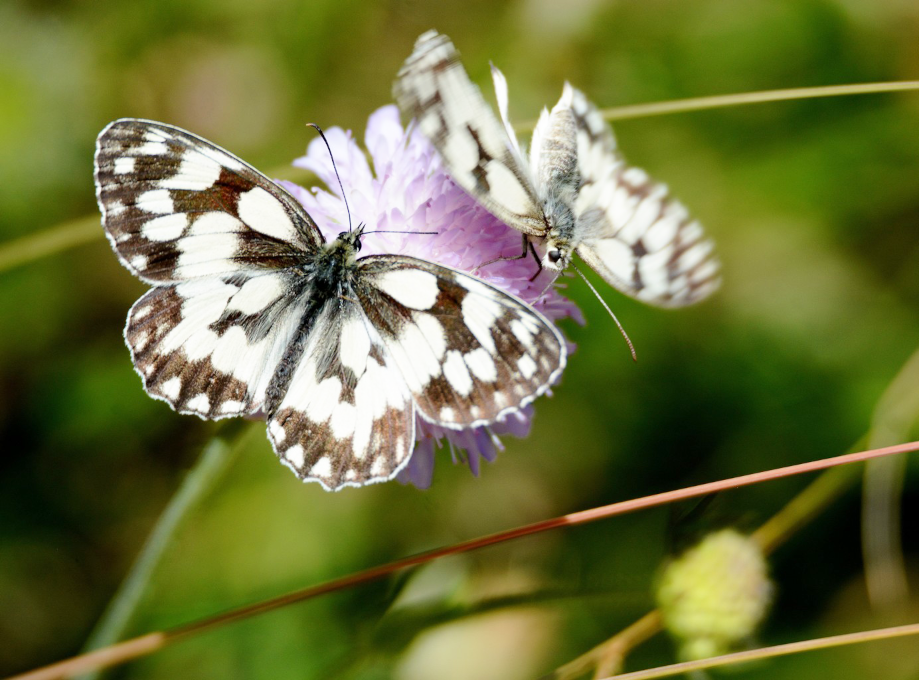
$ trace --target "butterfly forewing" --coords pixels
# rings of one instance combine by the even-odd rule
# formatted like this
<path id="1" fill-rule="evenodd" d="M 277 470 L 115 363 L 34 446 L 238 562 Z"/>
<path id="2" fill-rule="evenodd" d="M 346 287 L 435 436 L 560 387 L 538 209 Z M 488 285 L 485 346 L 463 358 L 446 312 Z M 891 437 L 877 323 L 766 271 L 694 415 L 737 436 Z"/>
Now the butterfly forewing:
<path id="1" fill-rule="evenodd" d="M 567 85 L 565 96 L 569 96 L 577 127 L 577 153 L 581 184 L 576 204 L 578 242 L 577 253 L 609 283 L 621 291 L 646 303 L 669 307 L 692 304 L 714 291 L 719 285 L 719 264 L 714 254 L 714 245 L 680 202 L 671 197 L 667 186 L 653 180 L 642 170 L 627 165 L 618 151 L 614 136 L 600 113 L 581 92 Z"/>
<path id="2" fill-rule="evenodd" d="M 524 233 L 541 235 L 546 231 L 543 213 L 525 165 L 518 156 L 516 147 L 477 87 L 471 81 L 459 60 L 459 54 L 447 37 L 431 31 L 419 37 L 413 53 L 400 70 L 394 89 L 394 95 L 402 110 L 415 118 L 421 130 L 431 141 L 443 157 L 455 181 L 498 218 Z"/>
<path id="3" fill-rule="evenodd" d="M 107 235 L 119 257 L 130 270 L 151 284 L 235 273 L 246 270 L 285 267 L 296 264 L 304 251 L 311 252 L 322 246 L 322 238 L 309 216 L 288 193 L 237 157 L 203 139 L 173 126 L 135 119 L 121 119 L 110 124 L 98 137 L 96 159 L 97 196 Z"/>
<path id="4" fill-rule="evenodd" d="M 446 428 L 466 428 L 487 424 L 531 402 L 555 381 L 565 366 L 565 344 L 556 328 L 524 303 L 471 275 L 428 262 L 397 256 L 378 256 L 361 259 L 363 285 L 355 289 L 370 322 L 377 328 L 409 388 L 423 418 Z"/>

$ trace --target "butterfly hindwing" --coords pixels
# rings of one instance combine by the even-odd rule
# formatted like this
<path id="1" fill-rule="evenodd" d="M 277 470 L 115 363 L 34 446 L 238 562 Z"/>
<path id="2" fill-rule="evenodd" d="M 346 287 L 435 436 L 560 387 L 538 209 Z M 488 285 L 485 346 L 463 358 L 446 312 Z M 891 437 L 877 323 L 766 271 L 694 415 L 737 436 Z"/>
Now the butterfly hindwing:
<path id="1" fill-rule="evenodd" d="M 355 290 L 371 323 L 376 327 L 407 384 L 422 417 L 440 426 L 457 429 L 484 425 L 522 407 L 547 390 L 564 368 L 566 351 L 562 337 L 554 326 L 523 302 L 469 274 L 424 261 L 398 256 L 374 256 L 360 260 L 363 284 Z"/>
<path id="2" fill-rule="evenodd" d="M 649 304 L 667 307 L 676 307 L 694 303 L 712 293 L 719 285 L 719 265 L 714 253 L 714 244 L 705 235 L 699 222 L 691 218 L 683 204 L 672 198 L 666 185 L 652 179 L 641 169 L 628 166 L 619 152 L 612 132 L 600 113 L 581 92 L 566 84 L 564 98 L 569 97 L 577 128 L 577 154 L 581 183 L 576 205 L 577 253 L 609 283 L 624 293 Z"/>
<path id="3" fill-rule="evenodd" d="M 217 277 L 201 278 L 171 286 L 153 288 L 134 304 L 129 314 L 125 334 L 135 367 L 148 393 L 167 402 L 178 411 L 212 419 L 252 413 L 262 408 L 268 383 L 298 327 L 301 303 L 291 295 L 293 283 L 288 272 L 276 271 L 225 279 Z"/>
<path id="4" fill-rule="evenodd" d="M 289 194 L 252 167 L 216 145 L 174 126 L 136 119 L 121 119 L 110 124 L 99 136 L 95 158 L 97 194 L 107 236 L 123 264 L 146 282 L 159 283 L 230 274 L 245 270 L 286 267 L 298 262 L 301 253 L 315 251 L 324 242 L 311 218 Z"/>
<path id="5" fill-rule="evenodd" d="M 541 207 L 525 164 L 521 161 L 516 146 L 483 97 L 478 87 L 472 83 L 459 60 L 459 54 L 448 38 L 430 30 L 418 39 L 413 53 L 400 70 L 394 89 L 394 95 L 402 110 L 415 118 L 421 130 L 431 141 L 443 157 L 455 182 L 502 221 L 527 234 L 542 235 L 546 229 Z"/>
<path id="6" fill-rule="evenodd" d="M 357 302 L 348 299 L 328 301 L 303 341 L 302 357 L 295 368 L 286 394 L 268 420 L 269 436 L 281 460 L 303 480 L 317 480 L 330 489 L 389 480 L 406 464 L 414 446 L 414 408 L 411 395 L 399 370 L 391 359 L 386 345 L 366 318 Z"/>

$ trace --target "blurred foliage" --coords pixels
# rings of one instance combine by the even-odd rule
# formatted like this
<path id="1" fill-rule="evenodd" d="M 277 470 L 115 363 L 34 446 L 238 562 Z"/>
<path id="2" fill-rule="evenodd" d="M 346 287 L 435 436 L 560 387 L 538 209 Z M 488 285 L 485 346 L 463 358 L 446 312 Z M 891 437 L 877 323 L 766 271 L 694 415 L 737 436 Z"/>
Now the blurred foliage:
<path id="1" fill-rule="evenodd" d="M 578 348 L 554 397 L 540 400 L 533 435 L 515 441 L 476 479 L 441 451 L 432 489 L 422 492 L 394 483 L 333 494 L 295 480 L 258 435 L 172 544 L 131 629 L 136 633 L 179 623 L 415 552 L 549 516 L 695 483 L 841 453 L 868 428 L 875 402 L 919 341 L 919 95 L 909 93 L 764 105 L 623 122 L 615 128 L 629 159 L 670 184 L 716 239 L 725 269 L 723 292 L 699 307 L 672 313 L 644 307 L 603 289 L 639 350 L 636 366 L 602 308 L 580 281 L 567 283 L 590 323 L 565 329 Z M 389 101 L 392 79 L 420 32 L 434 26 L 454 39 L 473 77 L 486 84 L 489 59 L 502 67 L 510 82 L 512 115 L 522 122 L 556 99 L 566 78 L 603 107 L 770 88 L 919 78 L 919 6 L 908 0 L 658 0 L 647 2 L 273 0 L 6 1 L 0 4 L 0 243 L 93 213 L 92 153 L 95 136 L 109 120 L 125 115 L 163 120 L 193 130 L 267 170 L 301 155 L 311 137 L 304 122 L 362 130 L 368 114 Z M 127 309 L 144 288 L 119 265 L 100 233 L 98 241 L 0 275 L 0 553 L 0 675 L 76 653 L 119 583 L 153 523 L 215 427 L 175 413 L 144 395 L 120 336 Z M 668 546 L 666 509 L 514 542 L 426 567 L 405 580 L 363 587 L 202 635 L 115 672 L 122 678 L 530 678 L 545 673 L 615 633 L 653 606 L 650 587 Z M 880 622 L 865 602 L 859 541 L 859 499 L 855 489 L 773 556 L 777 601 L 759 639 L 766 644 L 865 628 Z M 915 677 L 919 663 L 915 641 L 905 640 L 784 659 L 745 669 L 743 677 Z M 751 529 L 788 501 L 808 480 L 798 478 L 722 495 L 716 514 Z M 663 637 L 637 650 L 628 668 L 670 662 L 675 650 Z M 919 538 L 915 522 L 906 521 L 904 541 L 914 580 Z M 907 518 L 918 509 L 919 477 L 909 469 L 904 499 Z M 514 605 L 480 613 L 482 602 L 524 594 Z"/>

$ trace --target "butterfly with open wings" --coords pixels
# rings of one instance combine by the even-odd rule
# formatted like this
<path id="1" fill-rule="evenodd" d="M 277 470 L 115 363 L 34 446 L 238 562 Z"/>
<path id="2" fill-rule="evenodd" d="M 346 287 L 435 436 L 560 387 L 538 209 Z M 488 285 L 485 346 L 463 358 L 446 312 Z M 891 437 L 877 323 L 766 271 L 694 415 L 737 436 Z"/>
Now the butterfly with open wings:
<path id="1" fill-rule="evenodd" d="M 713 253 L 713 245 L 682 204 L 670 197 L 667 187 L 649 178 L 643 170 L 627 166 L 617 148 L 615 138 L 599 111 L 577 90 L 566 83 L 562 97 L 551 112 L 543 110 L 533 134 L 528 162 L 522 152 L 507 115 L 508 100 L 506 79 L 496 67 L 492 69 L 502 125 L 467 74 L 450 39 L 431 30 L 420 37 L 398 75 L 393 91 L 402 111 L 412 117 L 441 154 L 455 182 L 501 220 L 524 234 L 524 256 L 528 242 L 543 251 L 536 256 L 541 268 L 560 273 L 568 267 L 575 252 L 614 288 L 645 303 L 666 307 L 678 307 L 700 301 L 719 286 L 719 264 Z"/>
<path id="2" fill-rule="evenodd" d="M 416 416 L 443 428 L 464 429 L 490 424 L 523 407 L 548 389 L 565 367 L 566 349 L 559 331 L 540 314 L 515 297 L 467 273 L 418 258 L 398 255 L 357 256 L 365 230 L 362 225 L 327 243 L 311 217 L 289 193 L 237 157 L 198 136 L 167 124 L 124 118 L 108 125 L 98 137 L 95 165 L 97 194 L 106 234 L 123 265 L 153 287 L 131 307 L 125 329 L 126 341 L 147 393 L 179 411 L 210 419 L 257 414 L 267 417 L 268 436 L 277 454 L 300 478 L 333 489 L 390 480 L 407 464 L 415 443 Z"/>

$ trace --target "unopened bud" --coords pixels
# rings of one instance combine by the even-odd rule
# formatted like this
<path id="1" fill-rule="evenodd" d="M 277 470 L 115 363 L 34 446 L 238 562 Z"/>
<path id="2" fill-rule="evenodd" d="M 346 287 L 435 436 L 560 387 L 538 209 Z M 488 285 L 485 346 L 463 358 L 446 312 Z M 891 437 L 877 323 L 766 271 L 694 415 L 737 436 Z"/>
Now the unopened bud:
<path id="1" fill-rule="evenodd" d="M 772 598 L 773 586 L 768 577 L 768 565 L 758 544 L 752 539 L 732 529 L 724 529 L 711 534 L 664 567 L 657 589 L 657 599 L 666 629 L 681 643 L 680 655 L 685 661 L 727 653 L 733 645 L 750 637 L 765 616 Z"/>

